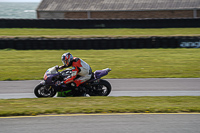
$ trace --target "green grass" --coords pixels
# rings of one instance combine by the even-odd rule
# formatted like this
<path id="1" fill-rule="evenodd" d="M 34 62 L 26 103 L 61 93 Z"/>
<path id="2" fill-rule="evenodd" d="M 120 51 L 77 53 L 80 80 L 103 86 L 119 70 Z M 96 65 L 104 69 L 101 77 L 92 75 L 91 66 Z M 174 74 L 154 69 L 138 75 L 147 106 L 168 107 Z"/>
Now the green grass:
<path id="1" fill-rule="evenodd" d="M 28 115 L 51 114 L 57 114 L 80 113 L 179 113 L 183 112 L 188 113 L 194 112 L 199 113 L 200 111 L 200 96 L 186 96 L 184 97 L 79 97 L 57 98 L 45 98 L 35 99 L 37 98 L 31 99 L 18 99 L 0 100 L 0 116 L 11 116 Z"/>
<path id="2" fill-rule="evenodd" d="M 103 69 L 108 67 L 113 70 L 104 78 L 200 78 L 200 49 L 177 49 L 130 49 L 108 50 L 29 50 L 25 51 L 21 50 L 0 50 L 0 80 L 21 80 L 42 79 L 44 74 L 47 69 L 53 66 L 58 65 L 62 65 L 61 60 L 61 55 L 66 52 L 70 52 L 76 57 L 82 58 L 84 60 L 92 67 L 93 71 L 96 70 Z"/>
<path id="3" fill-rule="evenodd" d="M 123 28 L 119 29 L 43 29 L 25 28 L 0 28 L 0 37 L 47 37 L 115 37 L 134 36 L 138 37 L 143 36 L 199 36 L 200 34 L 200 28 L 164 28 L 150 29 L 152 28 L 144 29 L 127 29 Z"/>
<path id="4" fill-rule="evenodd" d="M 108 67 L 113 69 L 105 78 L 200 78 L 200 49 L 142 49 L 98 50 L 30 50 L 26 51 L 5 49 L 7 50 L 0 50 L 0 80 L 19 80 L 42 79 L 45 71 L 50 67 L 57 65 L 62 65 L 60 58 L 63 53 L 70 52 L 75 56 L 81 58 L 90 64 L 93 70 L 102 69 Z M 188 97 L 74 97 L 62 98 L 18 99 L 0 99 L 0 116 L 38 115 L 41 114 L 55 114 L 78 113 L 160 113 L 178 113 L 185 112 L 189 113 L 194 112 L 200 112 L 200 96 Z M 200 36 L 200 28 L 169 28 L 167 29 L 0 29 L 0 38 L 31 37 L 73 37 L 77 38 L 88 37 L 120 37 L 163 36 Z"/>

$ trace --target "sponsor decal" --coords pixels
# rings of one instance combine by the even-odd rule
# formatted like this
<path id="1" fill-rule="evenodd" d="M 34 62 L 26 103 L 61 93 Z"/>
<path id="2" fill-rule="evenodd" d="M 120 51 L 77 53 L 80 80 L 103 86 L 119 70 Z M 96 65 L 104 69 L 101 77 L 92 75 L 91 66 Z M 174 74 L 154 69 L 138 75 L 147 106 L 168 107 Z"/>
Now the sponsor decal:
<path id="1" fill-rule="evenodd" d="M 186 42 L 181 42 L 180 47 L 185 48 L 200 48 L 200 39 L 199 41 L 193 42 L 188 42 L 190 41 Z"/>
<path id="2" fill-rule="evenodd" d="M 48 80 L 46 79 L 48 78 L 46 73 L 45 72 L 44 79 L 44 80 Z"/>

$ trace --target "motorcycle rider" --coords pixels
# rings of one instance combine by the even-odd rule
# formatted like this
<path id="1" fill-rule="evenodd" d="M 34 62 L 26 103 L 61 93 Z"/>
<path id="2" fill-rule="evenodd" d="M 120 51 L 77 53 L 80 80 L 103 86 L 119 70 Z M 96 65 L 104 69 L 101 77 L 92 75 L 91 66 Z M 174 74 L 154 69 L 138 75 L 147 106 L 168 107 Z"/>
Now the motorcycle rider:
<path id="1" fill-rule="evenodd" d="M 64 53 L 61 58 L 62 62 L 63 62 L 63 66 L 60 66 L 59 69 L 67 68 L 68 67 L 72 66 L 72 73 L 70 77 L 66 77 L 65 76 L 64 81 L 60 82 L 56 82 L 56 85 L 67 84 L 72 82 L 76 84 L 73 85 L 78 88 L 79 86 L 80 85 L 87 81 L 91 78 L 92 74 L 92 70 L 90 66 L 85 62 L 81 59 L 76 57 L 73 57 L 71 53 L 67 52 L 68 53 Z"/>

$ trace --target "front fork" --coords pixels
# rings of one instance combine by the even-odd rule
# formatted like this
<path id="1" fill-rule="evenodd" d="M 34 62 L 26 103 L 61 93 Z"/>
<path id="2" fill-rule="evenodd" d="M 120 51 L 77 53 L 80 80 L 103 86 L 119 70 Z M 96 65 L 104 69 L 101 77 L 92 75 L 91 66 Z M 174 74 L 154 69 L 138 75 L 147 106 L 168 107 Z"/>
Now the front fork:
<path id="1" fill-rule="evenodd" d="M 46 90 L 48 91 L 52 89 L 52 85 L 47 85 L 44 80 L 39 83 L 42 85 L 44 85 Z"/>
<path id="2" fill-rule="evenodd" d="M 41 85 L 45 85 L 45 81 L 43 79 L 40 83 Z"/>

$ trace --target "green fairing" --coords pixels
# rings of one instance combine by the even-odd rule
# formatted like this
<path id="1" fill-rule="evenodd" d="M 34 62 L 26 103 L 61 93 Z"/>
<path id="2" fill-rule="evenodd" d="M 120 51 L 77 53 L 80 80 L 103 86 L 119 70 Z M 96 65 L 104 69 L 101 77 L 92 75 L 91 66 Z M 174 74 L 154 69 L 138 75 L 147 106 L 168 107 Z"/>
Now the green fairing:
<path id="1" fill-rule="evenodd" d="M 58 92 L 57 94 L 57 97 L 65 97 L 70 96 L 66 94 L 72 91 L 70 90 L 67 91 Z"/>

